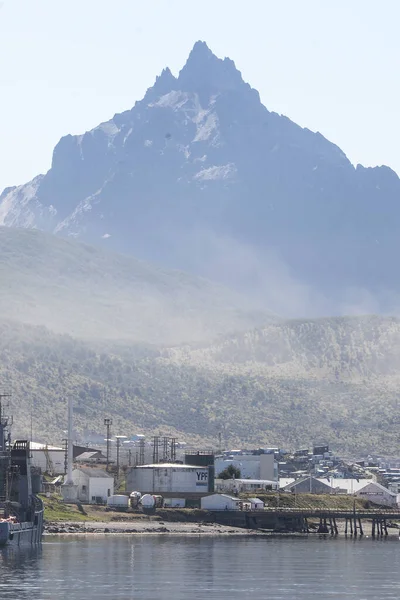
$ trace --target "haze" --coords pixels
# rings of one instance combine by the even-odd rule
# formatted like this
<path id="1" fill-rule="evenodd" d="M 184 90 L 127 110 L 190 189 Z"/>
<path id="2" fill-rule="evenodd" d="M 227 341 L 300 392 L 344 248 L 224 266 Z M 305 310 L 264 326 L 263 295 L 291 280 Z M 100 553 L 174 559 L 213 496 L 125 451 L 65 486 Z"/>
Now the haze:
<path id="1" fill-rule="evenodd" d="M 386 164 L 400 172 L 400 161 L 397 149 L 400 127 L 397 111 L 400 103 L 400 88 L 398 79 L 400 40 L 398 36 L 400 4 L 395 0 L 379 3 L 368 0 L 338 0 L 329 3 L 316 0 L 274 2 L 265 0 L 244 3 L 240 0 L 205 0 L 201 3 L 178 0 L 143 2 L 128 0 L 4 0 L 0 5 L 1 94 L 2 98 L 0 156 L 0 188 L 22 183 L 50 167 L 52 149 L 63 134 L 84 132 L 115 113 L 130 108 L 154 82 L 155 76 L 168 64 L 175 73 L 182 67 L 195 40 L 204 39 L 217 55 L 233 57 L 247 82 L 260 91 L 262 100 L 268 108 L 287 115 L 299 124 L 321 132 L 344 150 L 352 161 L 366 166 Z"/>

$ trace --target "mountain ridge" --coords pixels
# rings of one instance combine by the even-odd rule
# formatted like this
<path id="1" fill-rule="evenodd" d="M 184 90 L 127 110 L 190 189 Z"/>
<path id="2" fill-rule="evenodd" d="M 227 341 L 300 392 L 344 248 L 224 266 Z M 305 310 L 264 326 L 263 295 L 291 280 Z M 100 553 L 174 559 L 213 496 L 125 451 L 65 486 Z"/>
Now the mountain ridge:
<path id="1" fill-rule="evenodd" d="M 319 134 L 297 125 L 286 117 L 270 111 L 261 103 L 258 92 L 245 83 L 233 60 L 217 58 L 204 42 L 197 42 L 177 78 L 166 68 L 135 106 L 80 136 L 64 136 L 54 149 L 51 169 L 28 184 L 5 190 L 0 198 L 0 223 L 9 226 L 34 227 L 87 241 L 167 266 L 202 275 L 238 289 L 246 287 L 273 311 L 293 317 L 343 313 L 349 304 L 365 304 L 365 312 L 390 312 L 398 309 L 400 289 L 395 273 L 399 243 L 397 233 L 400 223 L 400 178 L 388 167 L 366 168 L 352 165 L 342 150 Z M 304 300 L 292 304 L 286 302 L 301 287 L 309 289 Z M 290 291 L 281 292 L 283 278 Z"/>

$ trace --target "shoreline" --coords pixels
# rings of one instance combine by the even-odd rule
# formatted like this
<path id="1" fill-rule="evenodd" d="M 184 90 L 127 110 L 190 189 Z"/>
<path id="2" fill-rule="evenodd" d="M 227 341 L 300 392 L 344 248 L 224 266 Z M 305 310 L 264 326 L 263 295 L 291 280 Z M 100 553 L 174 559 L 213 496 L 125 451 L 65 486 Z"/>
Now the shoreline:
<path id="1" fill-rule="evenodd" d="M 237 527 L 215 524 L 208 524 L 197 522 L 156 522 L 152 521 L 138 522 L 133 523 L 129 521 L 107 522 L 108 521 L 100 522 L 95 521 L 79 522 L 68 521 L 64 522 L 50 522 L 45 524 L 44 535 L 101 534 L 162 535 L 219 535 L 254 536 L 267 535 L 267 532 L 263 530 L 247 529 Z"/>
<path id="2" fill-rule="evenodd" d="M 344 533 L 344 527 L 339 527 L 339 534 L 332 536 L 328 533 L 322 534 L 313 529 L 310 533 L 285 531 L 280 532 L 262 529 L 248 529 L 214 523 L 163 521 L 100 521 L 70 521 L 45 523 L 44 536 L 51 535 L 83 535 L 106 534 L 147 535 L 168 535 L 225 536 L 270 537 L 297 537 L 320 536 L 336 538 L 354 537 Z M 400 529 L 390 528 L 388 536 L 375 537 L 376 539 L 400 538 Z M 369 526 L 364 532 L 363 536 L 357 535 L 357 538 L 372 538 Z"/>

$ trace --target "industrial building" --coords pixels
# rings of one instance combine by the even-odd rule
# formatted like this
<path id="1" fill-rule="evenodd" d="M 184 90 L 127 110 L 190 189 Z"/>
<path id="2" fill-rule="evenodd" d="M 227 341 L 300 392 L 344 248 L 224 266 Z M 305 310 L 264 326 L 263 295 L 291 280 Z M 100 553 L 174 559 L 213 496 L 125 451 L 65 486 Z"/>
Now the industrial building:
<path id="1" fill-rule="evenodd" d="M 103 455 L 101 451 L 88 451 L 86 452 L 82 452 L 84 453 L 78 455 L 75 459 L 76 462 L 82 464 L 87 463 L 106 464 L 106 456 Z"/>
<path id="2" fill-rule="evenodd" d="M 36 442 L 30 442 L 31 456 L 31 465 L 41 470 L 42 473 L 47 473 L 53 476 L 61 475 L 65 473 L 66 465 L 66 452 L 65 448 Z M 93 462 L 98 463 L 105 462 L 106 459 L 99 450 L 73 445 L 73 459 L 82 462 Z"/>
<path id="3" fill-rule="evenodd" d="M 387 488 L 376 482 L 372 481 L 364 480 L 366 484 L 360 489 L 355 494 L 360 498 L 382 506 L 397 507 L 397 494 L 391 491 Z"/>
<path id="4" fill-rule="evenodd" d="M 231 465 L 240 470 L 240 477 L 244 479 L 271 480 L 277 481 L 278 475 L 278 464 L 273 453 L 264 453 L 260 454 L 254 453 L 245 453 L 237 454 L 224 455 L 215 457 L 215 469 L 216 477 L 229 466 Z"/>
<path id="5" fill-rule="evenodd" d="M 397 494 L 372 479 L 363 479 L 323 478 L 306 477 L 299 479 L 280 479 L 280 489 L 284 491 L 299 493 L 336 494 L 346 494 L 353 495 L 378 505 L 394 507 L 398 505 L 398 499 Z"/>
<path id="6" fill-rule="evenodd" d="M 41 470 L 42 473 L 48 473 L 54 476 L 60 475 L 65 473 L 65 448 L 34 442 L 30 442 L 31 460 L 31 465 Z"/>
<path id="7" fill-rule="evenodd" d="M 74 485 L 77 486 L 77 499 L 82 502 L 93 504 L 104 504 L 107 502 L 107 498 L 114 494 L 114 478 L 104 470 L 99 468 L 79 467 L 72 471 L 72 480 Z"/>
<path id="8" fill-rule="evenodd" d="M 283 491 L 292 492 L 297 494 L 302 493 L 327 494 L 334 493 L 328 481 L 320 480 L 311 476 L 312 477 L 305 477 L 295 480 L 281 488 Z"/>
<path id="9" fill-rule="evenodd" d="M 170 463 L 143 465 L 138 466 L 128 469 L 126 477 L 126 488 L 127 492 L 138 491 L 142 493 L 157 494 L 187 493 L 190 494 L 205 494 L 211 492 L 214 488 L 213 469 L 209 467 L 201 467 L 184 464 Z"/>

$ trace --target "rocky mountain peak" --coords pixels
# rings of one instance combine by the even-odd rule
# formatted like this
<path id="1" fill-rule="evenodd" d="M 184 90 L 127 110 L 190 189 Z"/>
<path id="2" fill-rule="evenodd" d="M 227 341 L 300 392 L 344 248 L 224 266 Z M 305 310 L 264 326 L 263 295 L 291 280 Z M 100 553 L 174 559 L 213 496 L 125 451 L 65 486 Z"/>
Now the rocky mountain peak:
<path id="1" fill-rule="evenodd" d="M 143 100 L 144 104 L 150 102 L 157 98 L 166 94 L 173 90 L 177 88 L 177 80 L 172 73 L 168 66 L 162 70 L 160 75 L 156 77 L 156 80 L 153 86 L 147 90 L 146 94 Z"/>
<path id="2" fill-rule="evenodd" d="M 296 125 L 288 118 L 265 109 L 256 91 L 244 82 L 232 59 L 216 57 L 204 41 L 197 41 L 177 78 L 166 67 L 146 94 L 134 107 L 80 136 L 65 136 L 56 147 L 50 172 L 16 189 L 7 189 L 0 197 L 0 223 L 10 226 L 40 228 L 102 245 L 168 266 L 207 276 L 236 287 L 255 290 L 263 305 L 280 314 L 291 315 L 314 314 L 351 310 L 354 303 L 351 289 L 364 290 L 387 313 L 400 292 L 396 259 L 400 251 L 398 231 L 400 226 L 400 180 L 389 168 L 355 169 L 341 150 L 321 135 Z M 302 306 L 313 303 L 310 313 Z M 275 268 L 275 256 L 282 269 Z M 371 312 L 369 300 L 364 310 Z"/>
<path id="3" fill-rule="evenodd" d="M 178 82 L 179 88 L 188 91 L 194 91 L 201 94 L 203 92 L 214 93 L 218 93 L 237 89 L 241 86 L 245 85 L 240 72 L 236 67 L 234 62 L 228 58 L 221 59 L 214 55 L 205 42 L 197 41 L 194 46 L 185 65 L 179 73 Z"/>

